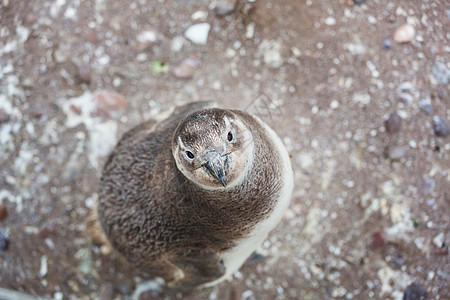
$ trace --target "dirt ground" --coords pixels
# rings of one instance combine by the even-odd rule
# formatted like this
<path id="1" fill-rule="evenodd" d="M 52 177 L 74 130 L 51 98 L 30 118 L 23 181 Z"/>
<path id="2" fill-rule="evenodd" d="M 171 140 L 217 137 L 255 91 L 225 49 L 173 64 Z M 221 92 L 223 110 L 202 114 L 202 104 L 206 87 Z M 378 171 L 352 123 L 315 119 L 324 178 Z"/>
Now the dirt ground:
<path id="1" fill-rule="evenodd" d="M 12 291 L 53 299 L 408 299 L 450 299 L 449 273 L 450 213 L 450 140 L 448 129 L 450 114 L 449 82 L 450 78 L 450 3 L 444 0 L 364 1 L 341 0 L 217 1 L 122 0 L 118 1 L 94 0 L 0 0 L 0 298 L 16 299 Z M 187 293 L 154 290 L 141 292 L 152 285 L 110 256 L 106 256 L 87 238 L 85 220 L 96 199 L 97 184 L 105 158 L 123 132 L 173 106 L 197 100 L 216 100 L 221 106 L 254 112 L 270 124 L 282 138 L 290 153 L 295 174 L 295 188 L 292 202 L 282 222 L 263 244 L 269 257 L 254 263 L 248 263 L 229 280 L 215 287 Z M 205 43 L 205 31 L 193 38 L 186 33 L 193 24 L 211 28 Z"/>

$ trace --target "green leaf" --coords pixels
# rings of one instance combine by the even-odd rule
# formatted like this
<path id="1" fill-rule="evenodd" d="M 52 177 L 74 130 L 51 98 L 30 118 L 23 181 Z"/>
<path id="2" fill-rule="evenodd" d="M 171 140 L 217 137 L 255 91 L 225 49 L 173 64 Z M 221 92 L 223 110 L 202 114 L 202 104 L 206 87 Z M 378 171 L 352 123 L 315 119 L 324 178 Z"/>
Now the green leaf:
<path id="1" fill-rule="evenodd" d="M 155 60 L 155 61 L 150 62 L 150 69 L 153 74 L 158 75 L 156 74 L 166 73 L 168 72 L 170 68 L 169 65 L 164 62 L 159 60 Z"/>

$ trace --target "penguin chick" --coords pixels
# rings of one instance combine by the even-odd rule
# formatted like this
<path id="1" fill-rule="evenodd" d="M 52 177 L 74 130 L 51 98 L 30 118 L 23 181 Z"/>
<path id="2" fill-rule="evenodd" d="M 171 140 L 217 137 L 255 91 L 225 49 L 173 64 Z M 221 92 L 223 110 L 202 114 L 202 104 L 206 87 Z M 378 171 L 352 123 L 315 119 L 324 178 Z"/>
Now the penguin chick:
<path id="1" fill-rule="evenodd" d="M 280 220 L 290 201 L 293 187 L 293 174 L 288 154 L 277 134 L 257 117 L 241 111 L 215 108 L 213 102 L 196 102 L 179 107 L 166 119 L 160 122 L 149 121 L 138 126 L 126 133 L 115 148 L 105 164 L 100 184 L 99 200 L 97 208 L 98 222 L 109 244 L 133 266 L 149 277 L 162 277 L 170 287 L 185 289 L 211 286 L 225 279 L 240 268 L 245 261 L 260 245 Z"/>

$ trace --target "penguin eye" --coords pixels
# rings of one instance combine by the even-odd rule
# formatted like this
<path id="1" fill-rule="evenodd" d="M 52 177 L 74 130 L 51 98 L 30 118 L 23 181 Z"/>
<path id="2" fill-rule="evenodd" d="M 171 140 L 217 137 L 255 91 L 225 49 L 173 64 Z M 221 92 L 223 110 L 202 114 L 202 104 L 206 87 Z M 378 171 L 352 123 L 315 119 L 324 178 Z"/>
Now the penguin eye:
<path id="1" fill-rule="evenodd" d="M 227 135 L 227 139 L 230 143 L 231 142 L 234 140 L 234 136 L 232 132 L 230 130 Z"/>
<path id="2" fill-rule="evenodd" d="M 193 160 L 195 156 L 194 155 L 191 151 L 187 150 L 188 151 L 185 151 L 186 158 L 189 160 Z"/>

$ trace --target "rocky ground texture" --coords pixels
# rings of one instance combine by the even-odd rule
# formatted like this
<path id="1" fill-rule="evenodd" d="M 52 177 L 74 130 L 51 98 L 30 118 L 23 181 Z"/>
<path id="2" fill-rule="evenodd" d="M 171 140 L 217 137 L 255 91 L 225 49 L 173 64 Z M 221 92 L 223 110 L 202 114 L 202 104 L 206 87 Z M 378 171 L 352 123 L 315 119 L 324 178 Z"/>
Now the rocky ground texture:
<path id="1" fill-rule="evenodd" d="M 0 0 L 0 293 L 12 295 L 12 291 L 54 299 L 433 299 L 449 299 L 450 187 L 449 87 L 450 73 L 450 4 L 444 0 L 357 0 L 320 1 L 316 0 L 221 0 L 211 1 L 123 0 L 119 1 L 91 0 L 22 1 Z M 212 100 L 224 106 L 248 111 L 259 115 L 280 134 L 290 153 L 295 173 L 295 189 L 292 202 L 282 222 L 263 244 L 269 255 L 266 259 L 245 265 L 233 278 L 213 288 L 187 293 L 157 290 L 154 282 L 147 282 L 112 257 L 103 255 L 87 236 L 85 220 L 96 199 L 97 184 L 104 161 L 121 134 L 135 125 L 175 105 L 197 100 Z"/>

